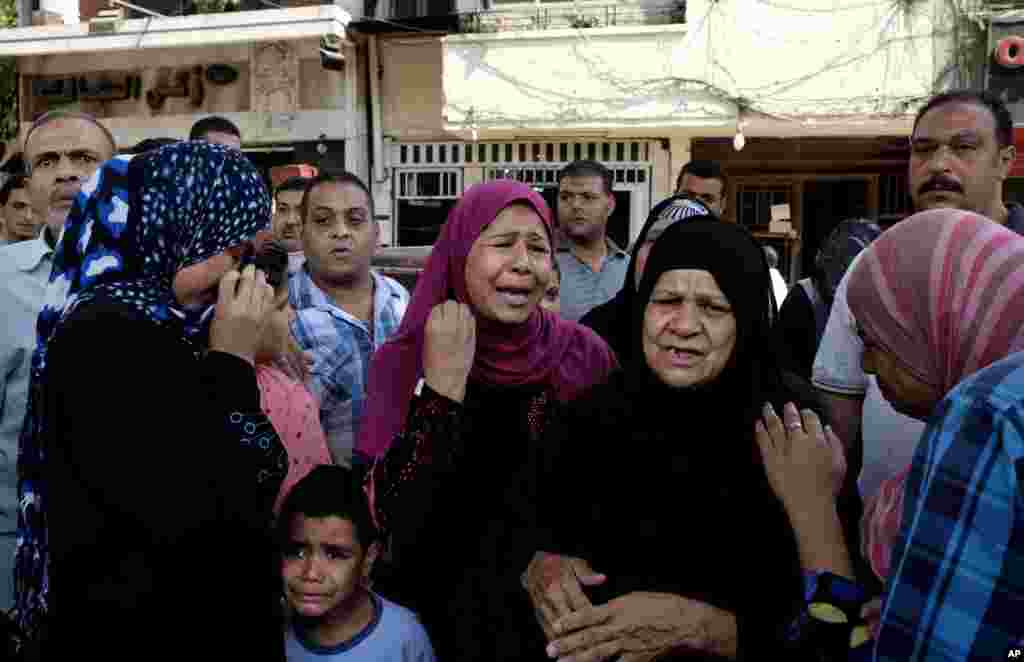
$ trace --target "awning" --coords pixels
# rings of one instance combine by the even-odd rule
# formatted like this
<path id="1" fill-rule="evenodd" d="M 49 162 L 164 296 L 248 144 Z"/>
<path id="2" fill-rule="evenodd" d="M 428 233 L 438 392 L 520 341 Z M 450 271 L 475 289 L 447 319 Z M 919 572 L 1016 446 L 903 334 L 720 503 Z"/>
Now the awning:
<path id="1" fill-rule="evenodd" d="M 348 12 L 335 5 L 318 6 L 194 15 L 181 17 L 136 19 L 121 21 L 115 32 L 90 32 L 89 23 L 18 28 L 0 30 L 0 56 L 27 56 L 53 54 L 84 53 L 155 48 L 209 46 L 264 41 L 295 40 L 332 34 L 343 38 L 351 17 Z"/>

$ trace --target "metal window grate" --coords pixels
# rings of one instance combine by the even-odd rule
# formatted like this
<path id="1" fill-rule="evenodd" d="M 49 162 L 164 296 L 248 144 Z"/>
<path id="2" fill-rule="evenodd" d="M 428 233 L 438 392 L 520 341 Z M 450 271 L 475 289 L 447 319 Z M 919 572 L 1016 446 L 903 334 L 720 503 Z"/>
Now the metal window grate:
<path id="1" fill-rule="evenodd" d="M 611 168 L 620 164 L 650 164 L 651 144 L 647 141 L 623 141 L 589 142 L 554 141 L 550 142 L 501 142 L 479 143 L 467 143 L 405 143 L 392 146 L 392 161 L 396 167 L 421 167 L 428 168 L 438 165 L 458 166 L 467 164 L 494 165 L 538 163 L 563 165 L 571 161 L 583 158 L 600 160 Z"/>
<path id="2" fill-rule="evenodd" d="M 487 180 L 506 179 L 513 179 L 527 184 L 545 186 L 556 186 L 558 173 L 562 166 L 553 166 L 549 167 L 509 167 L 489 168 L 485 171 Z M 612 169 L 615 184 L 646 184 L 648 177 L 648 167 L 634 167 L 632 168 L 616 168 Z"/>
<path id="3" fill-rule="evenodd" d="M 398 171 L 396 175 L 398 182 L 398 189 L 395 196 L 399 199 L 455 199 L 462 193 L 461 178 L 461 171 L 454 170 L 424 170 Z"/>
<path id="4" fill-rule="evenodd" d="M 792 188 L 788 186 L 773 187 L 765 186 L 748 186 L 744 185 L 738 193 L 738 221 L 747 227 L 768 226 L 771 220 L 771 205 L 792 204 Z"/>

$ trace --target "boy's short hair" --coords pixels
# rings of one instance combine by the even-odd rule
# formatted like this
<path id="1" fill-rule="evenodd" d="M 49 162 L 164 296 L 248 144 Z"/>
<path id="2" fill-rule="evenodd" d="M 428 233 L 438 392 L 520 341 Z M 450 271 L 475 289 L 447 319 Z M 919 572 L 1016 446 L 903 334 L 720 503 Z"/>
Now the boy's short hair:
<path id="1" fill-rule="evenodd" d="M 238 127 L 232 122 L 226 118 L 218 116 L 210 116 L 198 120 L 193 126 L 190 131 L 189 140 L 204 139 L 207 133 L 212 132 L 222 133 L 232 135 L 238 137 L 241 141 L 241 133 Z"/>
<path id="2" fill-rule="evenodd" d="M 9 201 L 11 193 L 15 190 L 27 188 L 27 177 L 20 175 L 11 175 L 0 189 L 0 207 L 6 206 Z"/>
<path id="3" fill-rule="evenodd" d="M 320 465 L 295 484 L 283 501 L 276 527 L 278 540 L 284 549 L 291 543 L 291 531 L 292 521 L 296 515 L 315 518 L 337 517 L 351 521 L 354 526 L 356 537 L 364 550 L 380 539 L 380 534 L 373 521 L 368 500 L 357 475 L 350 469 L 335 465 Z"/>

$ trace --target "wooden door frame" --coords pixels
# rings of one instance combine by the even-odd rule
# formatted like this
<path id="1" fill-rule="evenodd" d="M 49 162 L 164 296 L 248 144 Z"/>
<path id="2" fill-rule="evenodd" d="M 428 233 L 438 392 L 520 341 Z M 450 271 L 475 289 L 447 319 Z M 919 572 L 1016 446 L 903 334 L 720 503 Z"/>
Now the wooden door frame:
<path id="1" fill-rule="evenodd" d="M 752 175 L 748 174 L 729 176 L 727 191 L 729 203 L 726 212 L 725 219 L 734 222 L 739 222 L 739 201 L 738 196 L 744 185 L 769 186 L 790 186 L 792 193 L 790 208 L 792 224 L 797 233 L 797 238 L 789 245 L 791 262 L 790 279 L 792 283 L 801 275 L 799 267 L 803 245 L 803 196 L 806 183 L 847 180 L 861 180 L 867 182 L 867 217 L 878 218 L 881 173 L 852 173 L 848 174 L 840 173 L 819 174 L 801 173 Z"/>

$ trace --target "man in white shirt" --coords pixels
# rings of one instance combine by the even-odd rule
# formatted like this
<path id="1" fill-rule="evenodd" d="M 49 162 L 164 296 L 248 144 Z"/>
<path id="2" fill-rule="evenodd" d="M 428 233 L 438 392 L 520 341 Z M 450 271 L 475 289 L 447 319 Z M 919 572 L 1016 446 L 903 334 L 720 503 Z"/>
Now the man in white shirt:
<path id="1" fill-rule="evenodd" d="M 1024 235 L 1024 207 L 1002 203 L 1002 187 L 1015 155 L 1012 117 L 1002 102 L 991 94 L 971 91 L 954 91 L 933 97 L 916 115 L 911 141 L 911 153 L 908 168 L 908 184 L 915 210 L 954 208 L 975 211 Z M 871 497 L 880 482 L 908 466 L 925 424 L 895 412 L 881 395 L 873 376 L 869 379 L 862 368 L 863 344 L 858 336 L 846 300 L 847 280 L 845 276 L 836 292 L 827 326 L 814 363 L 812 379 L 829 407 L 836 432 L 846 445 L 851 471 L 862 465 L 859 481 L 863 497 Z M 853 270 L 856 259 L 847 271 L 847 277 Z"/>
<path id="2" fill-rule="evenodd" d="M 778 253 L 773 247 L 765 245 L 763 248 L 769 267 L 776 309 L 780 308 L 788 293 L 788 287 L 784 278 L 778 269 Z"/>
<path id="3" fill-rule="evenodd" d="M 52 267 L 52 255 L 73 200 L 80 187 L 102 162 L 112 157 L 116 148 L 110 132 L 89 114 L 56 111 L 40 117 L 28 131 L 24 150 L 25 162 L 30 172 L 28 184 L 29 196 L 36 217 L 46 219 L 45 227 L 35 238 L 0 248 L 0 314 L 5 322 L 0 327 L 0 477 L 0 609 L 7 610 L 12 606 L 12 571 L 17 520 L 17 488 L 16 469 L 18 442 L 27 404 L 31 358 L 36 346 L 36 322 Z"/>

